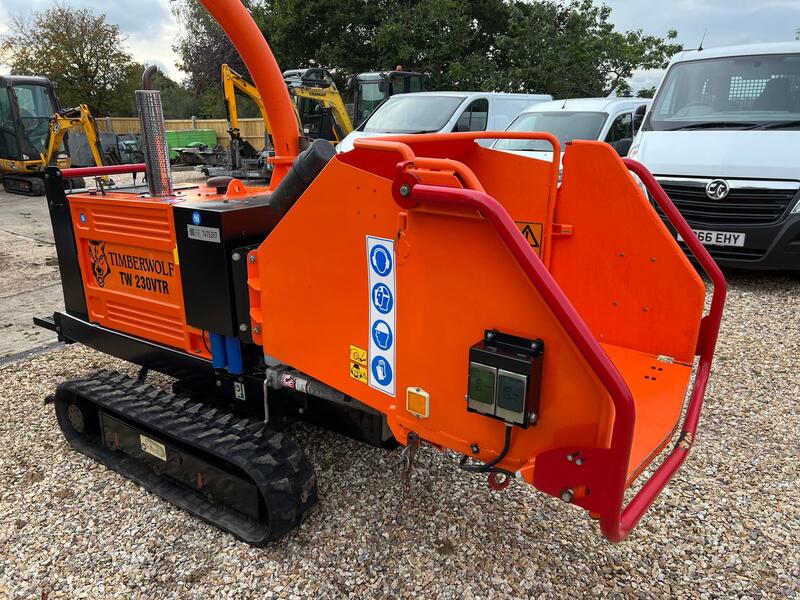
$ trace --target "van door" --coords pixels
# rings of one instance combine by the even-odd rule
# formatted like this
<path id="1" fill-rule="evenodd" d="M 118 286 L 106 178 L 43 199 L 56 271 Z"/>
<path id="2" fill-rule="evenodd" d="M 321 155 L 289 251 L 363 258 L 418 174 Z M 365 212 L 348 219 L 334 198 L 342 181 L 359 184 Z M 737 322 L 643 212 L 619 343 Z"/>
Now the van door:
<path id="1" fill-rule="evenodd" d="M 483 131 L 487 130 L 489 119 L 490 107 L 488 98 L 478 98 L 470 103 L 459 116 L 452 130 L 454 132 Z M 489 146 L 494 141 L 481 139 L 476 142 L 483 146 Z"/>

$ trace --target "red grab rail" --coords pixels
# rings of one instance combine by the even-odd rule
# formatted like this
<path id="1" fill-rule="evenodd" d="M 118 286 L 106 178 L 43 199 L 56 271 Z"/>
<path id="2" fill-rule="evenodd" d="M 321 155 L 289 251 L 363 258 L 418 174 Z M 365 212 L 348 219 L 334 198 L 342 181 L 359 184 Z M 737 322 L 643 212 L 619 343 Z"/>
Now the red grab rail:
<path id="1" fill-rule="evenodd" d="M 64 169 L 61 172 L 64 178 L 103 176 L 109 175 L 145 172 L 147 166 L 143 163 L 138 163 L 134 164 L 108 165 L 89 167 L 80 167 Z"/>
<path id="2" fill-rule="evenodd" d="M 722 272 L 707 250 L 699 241 L 688 224 L 652 174 L 639 162 L 626 158 L 622 160 L 629 170 L 636 174 L 677 231 L 703 269 L 710 278 L 714 287 L 709 313 L 702 319 L 697 351 L 699 358 L 695 379 L 678 442 L 662 464 L 645 483 L 623 512 L 620 527 L 622 538 L 633 528 L 683 463 L 694 442 L 720 327 L 727 290 L 727 285 Z"/>
<path id="3" fill-rule="evenodd" d="M 636 414 L 634 401 L 629 388 L 616 367 L 602 349 L 588 327 L 542 262 L 530 249 L 528 244 L 505 208 L 489 194 L 474 190 L 421 184 L 412 174 L 406 171 L 407 160 L 398 164 L 398 175 L 393 184 L 394 199 L 402 208 L 412 208 L 421 202 L 474 209 L 489 221 L 528 279 L 535 287 L 609 394 L 616 410 L 607 458 L 608 470 L 604 477 L 608 484 L 602 509 L 599 514 L 601 530 L 607 539 L 615 543 L 625 538 L 685 460 L 697 428 L 702 400 L 705 392 L 724 305 L 726 286 L 722 273 L 658 183 L 641 164 L 626 160 L 625 165 L 639 176 L 673 225 L 687 242 L 691 250 L 713 281 L 714 289 L 710 313 L 703 318 L 698 345 L 699 365 L 679 442 L 669 456 L 638 492 L 627 507 L 623 507 Z"/>

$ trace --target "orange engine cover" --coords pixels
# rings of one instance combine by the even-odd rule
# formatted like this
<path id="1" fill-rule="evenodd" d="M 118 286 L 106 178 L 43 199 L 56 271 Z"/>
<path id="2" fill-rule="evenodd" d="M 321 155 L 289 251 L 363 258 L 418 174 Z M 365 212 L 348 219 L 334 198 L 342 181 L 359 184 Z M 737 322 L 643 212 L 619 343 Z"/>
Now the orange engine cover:
<path id="1" fill-rule="evenodd" d="M 82 194 L 70 196 L 70 206 L 84 288 L 90 320 L 103 326 L 198 355 L 208 356 L 201 332 L 186 325 L 171 200 L 141 198 L 137 194 L 111 193 L 104 195 Z"/>

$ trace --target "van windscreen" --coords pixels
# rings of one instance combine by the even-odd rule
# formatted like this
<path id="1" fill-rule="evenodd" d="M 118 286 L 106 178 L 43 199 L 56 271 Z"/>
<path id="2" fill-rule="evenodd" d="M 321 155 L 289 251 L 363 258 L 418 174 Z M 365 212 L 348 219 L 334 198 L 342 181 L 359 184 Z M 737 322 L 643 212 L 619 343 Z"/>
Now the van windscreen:
<path id="1" fill-rule="evenodd" d="M 467 96 L 430 96 L 418 94 L 407 96 L 395 96 L 388 99 L 371 115 L 364 125 L 363 131 L 374 133 L 400 134 L 421 133 L 432 133 L 441 130 L 447 123 Z"/>
<path id="2" fill-rule="evenodd" d="M 549 111 L 540 112 L 526 112 L 522 114 L 508 127 L 507 131 L 540 132 L 552 133 L 560 142 L 562 146 L 573 140 L 597 140 L 608 114 L 603 112 Z M 503 150 L 551 152 L 553 149 L 550 143 L 544 140 L 501 139 L 495 143 L 494 148 Z"/>
<path id="3" fill-rule="evenodd" d="M 770 129 L 800 128 L 800 54 L 786 55 L 768 55 L 718 58 L 676 63 L 667 73 L 643 128 L 649 130 L 734 129 Z"/>

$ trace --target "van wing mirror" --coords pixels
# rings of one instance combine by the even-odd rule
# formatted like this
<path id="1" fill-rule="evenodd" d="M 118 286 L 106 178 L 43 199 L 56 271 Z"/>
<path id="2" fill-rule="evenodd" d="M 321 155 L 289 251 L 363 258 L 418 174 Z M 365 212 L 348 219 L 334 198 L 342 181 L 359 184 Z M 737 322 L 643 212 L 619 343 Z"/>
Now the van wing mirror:
<path id="1" fill-rule="evenodd" d="M 633 116 L 633 125 L 634 135 L 638 132 L 644 120 L 647 108 L 647 105 L 640 105 L 635 109 Z"/>

